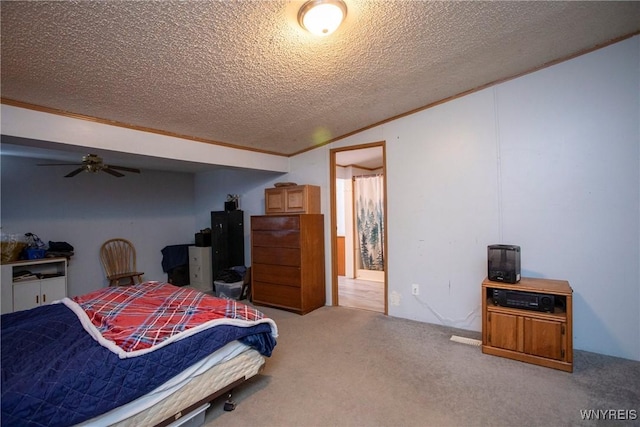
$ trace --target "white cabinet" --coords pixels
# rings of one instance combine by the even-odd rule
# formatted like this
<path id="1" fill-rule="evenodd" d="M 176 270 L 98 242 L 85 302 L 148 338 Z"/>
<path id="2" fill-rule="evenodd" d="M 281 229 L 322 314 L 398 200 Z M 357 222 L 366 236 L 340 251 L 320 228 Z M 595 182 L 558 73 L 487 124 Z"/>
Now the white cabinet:
<path id="1" fill-rule="evenodd" d="M 190 286 L 204 292 L 213 292 L 212 269 L 212 247 L 205 247 L 189 246 L 189 264 Z"/>
<path id="2" fill-rule="evenodd" d="M 44 258 L 46 259 L 19 261 L 1 265 L 1 290 L 0 301 L 2 314 L 16 311 L 29 309 L 59 300 L 67 296 L 67 258 Z"/>

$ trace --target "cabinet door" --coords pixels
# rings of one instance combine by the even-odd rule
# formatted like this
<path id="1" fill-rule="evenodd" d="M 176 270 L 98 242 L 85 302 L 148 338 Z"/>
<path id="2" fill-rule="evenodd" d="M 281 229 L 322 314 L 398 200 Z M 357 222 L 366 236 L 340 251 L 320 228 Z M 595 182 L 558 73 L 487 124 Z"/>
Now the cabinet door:
<path id="1" fill-rule="evenodd" d="M 214 278 L 218 276 L 221 271 L 230 267 L 229 260 L 229 249 L 228 242 L 229 238 L 228 227 L 228 216 L 226 212 L 222 211 L 215 211 L 211 213 L 212 233 L 212 271 Z"/>
<path id="2" fill-rule="evenodd" d="M 285 211 L 288 213 L 302 213 L 306 212 L 307 208 L 306 203 L 307 197 L 306 190 L 306 186 L 297 187 L 286 189 L 286 206 Z"/>
<path id="3" fill-rule="evenodd" d="M 45 279 L 41 280 L 41 305 L 49 304 L 55 301 L 63 299 L 66 295 L 66 277 L 59 277 L 57 278 L 53 278 Z"/>
<path id="4" fill-rule="evenodd" d="M 518 322 L 517 316 L 493 312 L 487 313 L 488 343 L 491 346 L 516 351 L 518 347 Z"/>
<path id="5" fill-rule="evenodd" d="M 524 322 L 524 352 L 530 354 L 538 356 L 560 360 L 564 359 L 564 336 L 563 332 L 564 328 L 564 324 L 560 322 L 525 317 Z"/>
<path id="6" fill-rule="evenodd" d="M 25 281 L 13 285 L 13 311 L 17 311 L 30 309 L 39 306 L 41 302 L 40 290 L 41 286 L 40 280 L 34 280 L 32 281 Z"/>
<path id="7" fill-rule="evenodd" d="M 285 200 L 286 193 L 284 189 L 275 188 L 277 189 L 265 189 L 265 214 L 280 213 L 284 213 L 286 209 L 286 205 Z"/>
<path id="8" fill-rule="evenodd" d="M 1 273 L 0 280 L 0 306 L 1 308 L 0 313 L 3 314 L 13 312 L 13 266 L 9 265 L 2 265 L 0 268 Z"/>
<path id="9" fill-rule="evenodd" d="M 223 211 L 214 211 L 211 213 L 212 233 L 212 269 L 213 279 L 217 278 L 222 271 L 231 267 L 238 266 L 244 266 L 244 214 L 242 210 L 238 210 L 229 212 Z"/>
<path id="10" fill-rule="evenodd" d="M 242 210 L 228 211 L 228 257 L 229 267 L 240 266 L 245 266 L 244 251 L 244 213 Z"/>

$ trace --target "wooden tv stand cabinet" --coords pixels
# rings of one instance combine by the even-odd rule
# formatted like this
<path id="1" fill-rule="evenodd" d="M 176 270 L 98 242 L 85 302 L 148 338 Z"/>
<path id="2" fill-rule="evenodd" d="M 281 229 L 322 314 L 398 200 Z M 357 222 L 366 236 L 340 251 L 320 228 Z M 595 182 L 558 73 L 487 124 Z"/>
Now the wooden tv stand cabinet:
<path id="1" fill-rule="evenodd" d="M 572 298 L 572 289 L 567 281 L 530 278 L 522 278 L 519 283 L 511 284 L 491 281 L 486 278 L 482 283 L 482 353 L 500 356 L 569 372 L 573 372 Z M 493 289 L 551 295 L 555 298 L 555 304 L 552 311 L 545 312 L 494 304 Z"/>

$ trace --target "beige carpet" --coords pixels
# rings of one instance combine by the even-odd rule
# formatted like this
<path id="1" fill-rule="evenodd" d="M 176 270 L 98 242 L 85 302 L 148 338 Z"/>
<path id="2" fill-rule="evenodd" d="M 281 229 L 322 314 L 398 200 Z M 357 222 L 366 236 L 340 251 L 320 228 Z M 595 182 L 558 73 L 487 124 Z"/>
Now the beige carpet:
<path id="1" fill-rule="evenodd" d="M 640 418 L 640 362 L 575 351 L 573 374 L 483 354 L 479 347 L 449 341 L 452 334 L 479 339 L 480 334 L 384 316 L 375 312 L 338 307 L 325 307 L 303 316 L 268 308 L 260 308 L 278 323 L 280 335 L 273 356 L 268 359 L 263 373 L 235 390 L 236 411 L 223 412 L 224 397 L 214 401 L 206 416 L 205 426 L 515 426 L 603 425 L 592 421 L 582 421 L 580 410 L 634 410 Z M 609 425 L 638 425 L 638 420 L 621 420 Z"/>

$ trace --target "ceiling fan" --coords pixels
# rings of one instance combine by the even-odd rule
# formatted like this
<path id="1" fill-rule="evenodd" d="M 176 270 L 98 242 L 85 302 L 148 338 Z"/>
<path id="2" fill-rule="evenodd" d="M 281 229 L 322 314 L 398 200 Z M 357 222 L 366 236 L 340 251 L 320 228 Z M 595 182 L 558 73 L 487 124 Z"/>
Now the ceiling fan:
<path id="1" fill-rule="evenodd" d="M 102 171 L 117 177 L 122 177 L 126 175 L 118 171 L 123 171 L 135 173 L 140 173 L 139 169 L 120 166 L 108 165 L 104 164 L 102 158 L 94 154 L 89 154 L 82 157 L 82 163 L 62 163 L 38 164 L 38 166 L 81 166 L 64 176 L 67 178 L 72 177 L 83 171 L 95 173 Z"/>

